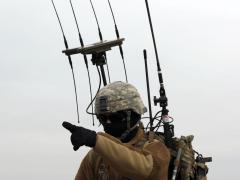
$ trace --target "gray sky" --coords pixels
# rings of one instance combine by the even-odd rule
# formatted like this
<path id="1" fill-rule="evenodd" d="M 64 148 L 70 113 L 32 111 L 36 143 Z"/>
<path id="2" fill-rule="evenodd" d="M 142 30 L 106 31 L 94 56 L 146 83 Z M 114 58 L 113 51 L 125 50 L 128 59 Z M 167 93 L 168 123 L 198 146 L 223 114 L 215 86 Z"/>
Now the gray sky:
<path id="1" fill-rule="evenodd" d="M 62 37 L 58 23 L 50 0 L 46 1 L 37 1 L 24 0 L 20 1 L 0 1 L 1 23 L 0 34 L 1 45 L 0 52 L 1 56 L 0 65 L 0 160 L 0 179 L 8 180 L 17 179 L 33 180 L 48 179 L 73 179 L 82 158 L 89 149 L 84 147 L 77 152 L 73 151 L 69 139 L 69 134 L 61 126 L 62 121 L 77 122 L 74 92 L 71 72 L 67 59 L 61 52 L 64 48 Z M 200 1 L 186 0 L 160 0 L 149 2 L 155 30 L 155 34 L 169 103 L 170 115 L 174 117 L 175 132 L 177 136 L 195 134 L 194 147 L 204 155 L 213 157 L 213 162 L 209 164 L 209 179 L 239 179 L 238 166 L 240 146 L 239 141 L 240 129 L 238 120 L 240 119 L 238 106 L 240 98 L 239 71 L 240 61 L 240 2 L 236 0 L 204 0 Z M 148 51 L 151 85 L 151 95 L 158 95 L 159 86 L 157 76 L 155 60 L 144 0 L 133 0 L 129 1 L 111 0 L 121 35 L 126 39 L 123 46 L 125 55 L 129 81 L 139 89 L 147 106 L 147 100 L 145 84 L 144 63 L 142 55 L 142 51 L 145 47 Z M 88 81 L 84 62 L 81 56 L 75 55 L 73 61 L 76 75 L 79 98 L 81 125 L 98 131 L 102 129 L 92 125 L 91 116 L 86 115 L 85 108 L 89 102 Z M 89 1 L 73 1 L 81 31 L 86 45 L 98 41 L 97 29 Z M 79 46 L 76 28 L 68 0 L 55 0 L 70 47 L 75 47 Z M 115 38 L 113 22 L 106 1 L 99 1 L 93 0 L 104 38 L 109 40 Z M 110 71 L 112 75 L 112 81 L 124 80 L 124 73 L 118 49 L 114 48 L 108 55 Z M 94 92 L 99 84 L 95 68 L 89 62 Z M 154 106 L 154 113 L 159 109 Z"/>

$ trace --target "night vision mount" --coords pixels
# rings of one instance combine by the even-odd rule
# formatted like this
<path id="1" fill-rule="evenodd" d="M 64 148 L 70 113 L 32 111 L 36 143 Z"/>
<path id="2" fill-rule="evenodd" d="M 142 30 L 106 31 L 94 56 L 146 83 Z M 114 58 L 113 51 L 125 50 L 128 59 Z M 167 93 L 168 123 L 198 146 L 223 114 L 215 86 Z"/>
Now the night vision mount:
<path id="1" fill-rule="evenodd" d="M 106 51 L 108 51 L 112 49 L 112 47 L 119 46 L 121 46 L 123 42 L 126 39 L 122 38 L 119 38 L 115 40 L 109 40 L 101 41 L 96 43 L 81 47 L 71 49 L 67 49 L 62 51 L 65 55 L 69 56 L 80 53 L 84 55 L 92 55 L 92 59 L 91 60 L 93 64 L 93 65 L 100 66 L 101 73 L 104 85 L 104 86 L 107 85 L 106 77 L 103 65 L 107 64 L 106 63 Z"/>

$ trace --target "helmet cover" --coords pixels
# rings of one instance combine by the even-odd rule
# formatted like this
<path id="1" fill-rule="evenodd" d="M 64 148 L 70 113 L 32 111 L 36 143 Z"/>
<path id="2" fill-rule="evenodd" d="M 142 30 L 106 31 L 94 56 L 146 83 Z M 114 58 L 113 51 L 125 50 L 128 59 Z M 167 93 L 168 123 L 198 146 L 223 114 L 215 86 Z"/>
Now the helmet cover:
<path id="1" fill-rule="evenodd" d="M 109 84 L 102 88 L 98 93 L 96 97 L 95 104 L 95 112 L 98 116 L 98 114 L 113 113 L 118 111 L 127 110 L 132 110 L 137 113 L 141 115 L 148 111 L 147 110 L 147 109 L 144 105 L 140 96 L 140 95 L 137 90 L 133 85 L 119 81 L 117 81 Z"/>

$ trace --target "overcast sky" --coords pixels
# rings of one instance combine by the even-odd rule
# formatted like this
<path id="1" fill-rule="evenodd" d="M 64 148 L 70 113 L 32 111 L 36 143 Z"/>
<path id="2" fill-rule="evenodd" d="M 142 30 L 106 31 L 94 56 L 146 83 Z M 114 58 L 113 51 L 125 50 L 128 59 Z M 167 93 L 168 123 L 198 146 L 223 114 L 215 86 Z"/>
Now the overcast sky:
<path id="1" fill-rule="evenodd" d="M 59 25 L 50 0 L 40 1 L 20 0 L 22 1 L 1 1 L 0 6 L 1 17 L 0 40 L 1 45 L 0 76 L 0 179 L 8 180 L 19 179 L 29 180 L 56 179 L 60 180 L 73 179 L 83 157 L 89 149 L 82 146 L 77 152 L 73 151 L 69 138 L 70 134 L 61 127 L 62 120 L 77 124 L 76 108 L 72 76 L 67 58 L 61 52 L 64 48 L 63 41 Z M 149 2 L 151 11 L 164 81 L 169 103 L 170 115 L 174 117 L 174 121 L 176 136 L 194 134 L 194 148 L 206 156 L 213 156 L 213 162 L 209 164 L 209 179 L 223 180 L 240 178 L 238 167 L 240 147 L 239 139 L 240 131 L 239 123 L 240 117 L 239 113 L 240 89 L 239 79 L 240 75 L 240 2 L 236 0 L 153 0 Z M 158 96 L 159 85 L 157 77 L 156 64 L 144 0 L 133 0 L 129 1 L 111 0 L 121 37 L 126 39 L 123 45 L 129 81 L 137 87 L 147 105 L 146 87 L 142 51 L 145 47 L 148 51 L 148 58 L 150 76 L 151 96 Z M 80 112 L 80 125 L 98 131 L 102 130 L 97 123 L 93 128 L 91 117 L 84 112 L 90 100 L 87 73 L 82 56 L 76 54 L 73 58 L 74 70 L 76 75 Z M 96 23 L 88 0 L 73 0 L 80 28 L 85 44 L 97 42 L 98 38 Z M 68 0 L 55 0 L 67 39 L 70 47 L 79 47 L 76 27 Z M 113 21 L 106 1 L 93 0 L 104 39 L 110 40 L 115 38 Z M 124 73 L 120 56 L 117 47 L 107 54 L 112 81 L 124 80 Z M 98 84 L 98 78 L 95 67 L 89 62 L 93 88 L 95 94 Z M 154 107 L 156 113 L 159 107 Z"/>

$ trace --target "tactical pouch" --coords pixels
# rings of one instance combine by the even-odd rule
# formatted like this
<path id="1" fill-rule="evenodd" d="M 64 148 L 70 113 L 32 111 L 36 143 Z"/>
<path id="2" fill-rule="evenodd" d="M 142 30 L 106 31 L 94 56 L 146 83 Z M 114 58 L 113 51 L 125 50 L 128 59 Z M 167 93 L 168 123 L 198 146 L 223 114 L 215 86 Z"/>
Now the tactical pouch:
<path id="1" fill-rule="evenodd" d="M 171 153 L 171 160 L 169 168 L 169 179 L 172 179 L 173 170 L 176 165 L 175 165 L 174 161 L 176 158 L 178 149 L 181 148 L 182 150 L 181 156 L 180 158 L 180 162 L 178 166 L 178 171 L 177 175 L 176 180 L 207 180 L 208 167 L 204 164 L 207 162 L 211 162 L 212 158 L 203 158 L 199 153 L 195 160 L 195 152 L 192 147 L 192 143 L 194 136 L 190 135 L 191 136 L 181 136 L 181 138 L 173 138 L 173 147 L 169 149 Z"/>
<path id="2" fill-rule="evenodd" d="M 196 180 L 207 180 L 207 176 L 206 176 L 208 172 L 208 168 L 205 163 L 204 161 L 199 161 L 199 159 L 197 156 L 196 161 L 196 167 L 195 165 L 196 169 Z"/>

